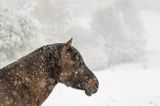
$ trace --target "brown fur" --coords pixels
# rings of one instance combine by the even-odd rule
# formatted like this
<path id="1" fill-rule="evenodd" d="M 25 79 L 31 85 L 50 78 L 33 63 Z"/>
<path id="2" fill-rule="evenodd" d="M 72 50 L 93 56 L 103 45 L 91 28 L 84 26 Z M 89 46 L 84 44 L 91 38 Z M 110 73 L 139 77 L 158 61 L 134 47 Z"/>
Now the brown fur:
<path id="1" fill-rule="evenodd" d="M 58 82 L 63 83 L 68 86 L 79 89 L 84 90 L 85 90 L 86 94 L 90 96 L 91 94 L 96 92 L 98 88 L 98 81 L 94 74 L 88 69 L 79 53 L 75 48 L 71 46 L 71 40 L 66 43 L 60 43 L 44 46 L 36 50 L 28 55 L 23 57 L 15 62 L 1 69 L 0 70 L 0 106 L 40 106 L 46 99 L 52 91 L 55 86 Z"/>

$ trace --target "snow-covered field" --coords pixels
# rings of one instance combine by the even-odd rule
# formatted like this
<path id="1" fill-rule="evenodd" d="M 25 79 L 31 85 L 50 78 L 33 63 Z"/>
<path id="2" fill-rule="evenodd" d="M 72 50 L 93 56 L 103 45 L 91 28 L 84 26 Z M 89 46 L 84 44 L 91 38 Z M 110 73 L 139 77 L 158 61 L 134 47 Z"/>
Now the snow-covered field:
<path id="1" fill-rule="evenodd" d="M 69 88 L 62 84 L 58 84 L 55 88 L 52 93 L 42 106 L 160 106 L 160 88 L 159 84 L 160 78 L 160 70 L 159 72 L 160 66 L 160 48 L 157 46 L 160 44 L 159 39 L 160 30 L 159 32 L 160 24 L 160 14 L 143 11 L 142 14 L 142 19 L 144 22 L 146 29 L 146 31 L 149 36 L 149 41 L 147 46 L 148 48 L 147 58 L 145 62 L 141 63 L 136 63 L 124 64 L 114 67 L 95 72 L 99 80 L 100 84 L 99 91 L 94 95 L 90 97 L 87 97 L 83 91 L 76 90 L 71 88 Z"/>
<path id="2" fill-rule="evenodd" d="M 145 71 L 141 65 L 133 64 L 134 65 L 129 65 L 125 64 L 127 65 L 123 65 L 108 69 L 101 71 L 99 71 L 95 72 L 99 80 L 100 84 L 99 91 L 94 95 L 90 97 L 87 97 L 83 91 L 79 91 L 71 88 L 69 88 L 61 84 L 60 84 L 55 88 L 50 96 L 43 105 L 44 106 L 96 106 L 156 106 L 160 105 L 160 91 L 159 87 L 160 75 L 160 71 L 159 71 L 155 69 L 146 69 Z"/>

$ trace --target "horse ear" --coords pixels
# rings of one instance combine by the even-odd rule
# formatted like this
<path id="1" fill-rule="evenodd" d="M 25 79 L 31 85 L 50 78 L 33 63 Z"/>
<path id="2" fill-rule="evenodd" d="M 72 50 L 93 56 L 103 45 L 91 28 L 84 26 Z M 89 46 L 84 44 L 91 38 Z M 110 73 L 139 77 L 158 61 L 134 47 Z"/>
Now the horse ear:
<path id="1" fill-rule="evenodd" d="M 73 38 L 72 40 L 72 38 L 66 43 L 66 47 L 68 50 L 70 46 L 71 46 Z"/>

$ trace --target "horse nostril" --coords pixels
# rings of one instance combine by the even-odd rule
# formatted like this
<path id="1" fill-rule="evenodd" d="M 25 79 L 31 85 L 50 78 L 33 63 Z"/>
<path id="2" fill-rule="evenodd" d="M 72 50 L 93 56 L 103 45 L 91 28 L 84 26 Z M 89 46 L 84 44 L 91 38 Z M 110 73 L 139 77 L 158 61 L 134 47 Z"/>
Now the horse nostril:
<path id="1" fill-rule="evenodd" d="M 93 87 L 91 91 L 93 92 L 91 93 L 96 93 L 98 90 L 98 83 L 96 83 L 94 87 Z"/>
<path id="2" fill-rule="evenodd" d="M 98 83 L 97 83 L 95 85 L 98 89 Z"/>
<path id="3" fill-rule="evenodd" d="M 92 93 L 96 93 L 98 89 L 99 88 L 95 87 L 92 89 Z"/>
<path id="4" fill-rule="evenodd" d="M 93 93 L 96 93 L 98 89 L 99 85 L 98 81 L 95 85 L 94 90 L 93 88 Z"/>

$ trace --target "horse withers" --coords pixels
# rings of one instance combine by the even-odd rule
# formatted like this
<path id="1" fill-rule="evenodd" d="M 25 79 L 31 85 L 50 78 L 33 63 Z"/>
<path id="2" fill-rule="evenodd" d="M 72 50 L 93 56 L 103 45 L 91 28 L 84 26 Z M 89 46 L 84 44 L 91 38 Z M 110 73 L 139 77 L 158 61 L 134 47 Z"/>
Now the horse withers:
<path id="1" fill-rule="evenodd" d="M 0 106 L 39 106 L 44 102 L 51 92 L 57 83 L 62 83 L 70 87 L 82 90 L 84 90 L 87 95 L 90 96 L 95 93 L 97 92 L 99 84 L 97 79 L 96 77 L 89 69 L 85 64 L 79 52 L 72 45 L 71 47 L 72 39 L 65 43 L 58 43 L 44 46 L 27 55 L 7 66 L 1 69 L 0 70 Z"/>

